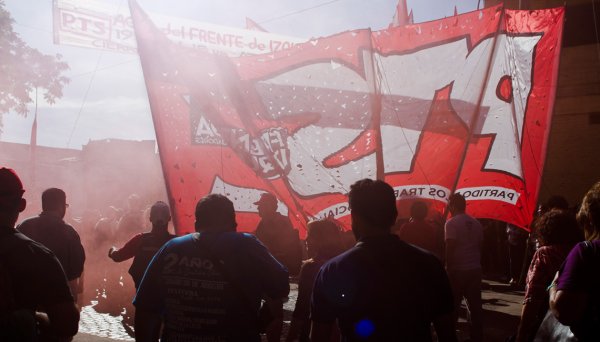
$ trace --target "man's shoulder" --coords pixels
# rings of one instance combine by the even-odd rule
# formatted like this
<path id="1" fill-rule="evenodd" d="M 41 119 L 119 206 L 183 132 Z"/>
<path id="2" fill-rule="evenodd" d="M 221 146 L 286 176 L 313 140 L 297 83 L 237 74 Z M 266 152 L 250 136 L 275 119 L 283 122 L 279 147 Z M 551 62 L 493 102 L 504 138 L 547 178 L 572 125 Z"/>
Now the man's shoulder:
<path id="1" fill-rule="evenodd" d="M 278 226 L 278 228 L 292 228 L 292 224 L 291 221 L 288 216 L 283 215 L 278 212 L 277 212 L 264 223 Z"/>
<path id="2" fill-rule="evenodd" d="M 63 226 L 68 235 L 76 239 L 76 240 L 80 240 L 80 236 L 76 229 L 71 225 L 65 222 L 63 222 Z"/>
<path id="3" fill-rule="evenodd" d="M 195 239 L 194 235 L 197 233 L 191 233 L 185 235 L 176 237 L 172 239 L 165 243 L 164 248 L 176 248 L 194 243 Z M 140 238 L 144 234 L 139 234 Z"/>
<path id="4" fill-rule="evenodd" d="M 467 223 L 473 223 L 479 226 L 481 226 L 481 225 L 477 219 L 470 215 L 466 213 L 462 213 L 460 214 L 452 217 L 447 221 L 446 225 L 463 226 Z"/>
<path id="5" fill-rule="evenodd" d="M 258 238 L 254 235 L 249 233 L 243 232 L 228 232 L 223 234 L 220 240 L 223 243 L 227 245 L 234 246 L 237 248 L 249 248 L 262 246 L 262 244 Z"/>
<path id="6" fill-rule="evenodd" d="M 34 216 L 25 219 L 16 227 L 18 231 L 22 232 L 28 230 L 35 229 L 38 225 L 40 221 L 40 216 Z"/>
<path id="7" fill-rule="evenodd" d="M 36 241 L 31 239 L 24 234 L 18 231 L 6 237 L 7 241 L 10 246 L 9 252 L 11 251 L 17 255 L 21 257 L 28 258 L 48 258 L 52 259 L 56 257 L 53 252 L 49 249 L 40 243 Z"/>
<path id="8" fill-rule="evenodd" d="M 204 240 L 222 245 L 234 245 L 242 247 L 249 244 L 260 244 L 257 238 L 253 235 L 249 233 L 227 232 L 222 233 L 192 233 L 181 236 L 177 236 L 169 240 L 165 245 L 166 248 L 178 248 L 192 245 L 196 243 L 201 242 Z"/>
<path id="9" fill-rule="evenodd" d="M 336 257 L 329 260 L 321 269 L 323 277 L 332 280 L 334 279 L 359 278 L 372 274 L 373 270 L 378 269 L 383 270 L 385 274 L 391 274 L 387 272 L 397 272 L 398 275 L 410 275 L 414 276 L 414 270 L 419 270 L 418 273 L 428 274 L 433 270 L 432 274 L 439 274 L 444 272 L 442 264 L 436 256 L 429 252 L 398 239 L 397 241 L 388 241 L 382 247 L 375 244 L 363 244 L 359 243 L 354 247 Z"/>
<path id="10" fill-rule="evenodd" d="M 326 270 L 341 269 L 346 269 L 350 270 L 355 269 L 356 266 L 364 264 L 366 259 L 370 259 L 371 252 L 369 248 L 365 248 L 365 244 L 360 242 L 359 243 L 333 258 L 332 258 L 323 264 L 322 269 Z"/>

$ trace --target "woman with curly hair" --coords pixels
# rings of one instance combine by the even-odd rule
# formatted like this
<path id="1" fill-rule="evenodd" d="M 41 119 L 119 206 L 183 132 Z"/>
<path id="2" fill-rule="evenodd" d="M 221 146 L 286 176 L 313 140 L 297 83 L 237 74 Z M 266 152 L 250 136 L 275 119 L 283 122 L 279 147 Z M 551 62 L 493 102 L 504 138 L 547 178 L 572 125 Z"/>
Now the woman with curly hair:
<path id="1" fill-rule="evenodd" d="M 542 215 L 537 221 L 535 226 L 537 238 L 541 246 L 534 254 L 527 276 L 526 285 L 526 291 L 516 341 L 523 342 L 532 341 L 548 309 L 548 299 L 547 286 L 551 283 L 554 276 L 567 256 L 572 247 L 583 238 L 574 215 L 564 210 L 551 210 Z"/>
<path id="2" fill-rule="evenodd" d="M 554 281 L 550 287 L 550 308 L 559 322 L 568 326 L 579 341 L 600 341 L 600 182 L 598 182 L 586 193 L 576 219 L 583 228 L 586 241 L 577 244 L 569 253 L 564 265 L 559 271 Z"/>

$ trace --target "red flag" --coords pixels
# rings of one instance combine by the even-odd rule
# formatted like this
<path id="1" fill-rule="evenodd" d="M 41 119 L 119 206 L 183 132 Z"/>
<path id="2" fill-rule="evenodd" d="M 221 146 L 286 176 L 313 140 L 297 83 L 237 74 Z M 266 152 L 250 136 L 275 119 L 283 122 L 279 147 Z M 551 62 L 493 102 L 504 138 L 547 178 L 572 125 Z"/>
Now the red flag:
<path id="1" fill-rule="evenodd" d="M 454 21 L 454 25 L 457 25 L 458 23 L 458 13 L 456 5 L 454 7 L 454 12 L 453 16 L 455 20 Z"/>
<path id="2" fill-rule="evenodd" d="M 246 18 L 246 27 L 248 30 L 252 30 L 264 32 L 269 32 L 266 30 L 260 25 L 253 20 L 247 17 Z"/>
<path id="3" fill-rule="evenodd" d="M 299 229 L 311 218 L 333 217 L 349 228 L 350 219 L 346 195 L 351 184 L 360 178 L 383 178 L 395 188 L 401 215 L 407 214 L 410 201 L 417 199 L 429 202 L 432 207 L 442 210 L 450 193 L 459 191 L 467 198 L 469 212 L 480 218 L 494 218 L 525 227 L 531 219 L 539 189 L 555 89 L 564 10 L 512 11 L 494 7 L 436 21 L 375 32 L 368 30 L 350 31 L 300 44 L 289 50 L 254 56 L 231 57 L 183 47 L 168 41 L 133 2 L 131 9 L 163 167 L 178 233 L 193 230 L 193 209 L 197 200 L 209 193 L 224 193 L 234 202 L 240 231 L 252 231 L 259 220 L 253 202 L 265 191 L 275 194 L 280 202 L 280 211 L 288 215 Z M 469 25 L 452 25 L 455 20 Z"/>
<path id="4" fill-rule="evenodd" d="M 388 28 L 402 26 L 412 23 L 411 17 L 412 15 L 412 9 L 410 14 L 408 13 L 406 0 L 399 0 L 391 23 L 389 24 Z"/>

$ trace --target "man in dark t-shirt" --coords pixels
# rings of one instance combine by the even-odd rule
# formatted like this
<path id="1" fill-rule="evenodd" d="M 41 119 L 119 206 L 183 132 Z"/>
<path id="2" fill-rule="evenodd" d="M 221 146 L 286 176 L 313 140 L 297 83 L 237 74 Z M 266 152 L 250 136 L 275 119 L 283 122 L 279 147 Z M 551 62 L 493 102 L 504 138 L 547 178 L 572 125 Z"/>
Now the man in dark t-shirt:
<path id="1" fill-rule="evenodd" d="M 443 251 L 443 231 L 438 231 L 437 227 L 429 223 L 426 219 L 428 212 L 427 206 L 424 202 L 416 201 L 411 206 L 411 217 L 410 221 L 402 225 L 398 233 L 401 240 L 421 248 L 435 255 L 438 259 L 443 260 L 442 249 Z"/>
<path id="2" fill-rule="evenodd" d="M 2 266 L 2 290 L 12 292 L 8 294 L 3 293 L 2 297 L 10 299 L 8 303 L 3 303 L 1 317 L 7 317 L 18 311 L 21 318 L 24 312 L 34 313 L 40 310 L 44 311 L 35 315 L 45 338 L 67 338 L 76 334 L 78 330 L 79 313 L 69 289 L 64 272 L 59 262 L 52 252 L 40 244 L 28 238 L 13 228 L 17 220 L 19 213 L 25 209 L 26 201 L 22 197 L 24 190 L 21 182 L 12 169 L 0 168 L 0 262 Z M 29 337 L 16 333 L 4 325 L 0 335 L 0 341 L 19 341 Z"/>
<path id="3" fill-rule="evenodd" d="M 255 235 L 267 248 L 272 255 L 280 262 L 285 265 L 291 275 L 297 275 L 300 269 L 302 258 L 302 254 L 298 231 L 294 229 L 289 218 L 277 212 L 278 204 L 277 198 L 273 195 L 269 193 L 263 193 L 258 201 L 256 202 L 258 213 L 261 218 L 256 230 Z"/>
<path id="4" fill-rule="evenodd" d="M 145 271 L 151 260 L 159 249 L 168 241 L 177 236 L 168 232 L 168 224 L 171 219 L 170 210 L 169 206 L 164 202 L 158 201 L 151 207 L 150 214 L 150 220 L 152 224 L 152 231 L 135 235 L 120 249 L 113 247 L 109 249 L 108 255 L 114 262 L 121 262 L 134 257 L 129 272 L 134 282 L 136 290 L 138 288 Z"/>
<path id="5" fill-rule="evenodd" d="M 46 190 L 42 194 L 42 212 L 39 216 L 26 219 L 16 229 L 31 239 L 40 243 L 52 251 L 56 256 L 60 262 L 64 270 L 70 285 L 72 293 L 76 298 L 82 287 L 77 283 L 83 272 L 85 259 L 85 253 L 79 235 L 72 226 L 68 224 L 63 220 L 68 206 L 66 202 L 66 195 L 63 190 L 56 188 L 51 188 Z"/>
<path id="6" fill-rule="evenodd" d="M 356 246 L 327 262 L 320 270 L 314 285 L 311 310 L 312 330 L 311 336 L 313 341 L 329 341 L 334 321 L 338 321 L 343 341 L 432 341 L 430 325 L 434 324 L 439 341 L 456 341 L 452 318 L 453 302 L 449 282 L 441 263 L 434 255 L 404 242 L 389 232 L 397 217 L 396 201 L 393 188 L 382 181 L 364 179 L 352 185 L 349 195 L 349 203 L 352 219 L 352 229 L 358 241 Z"/>

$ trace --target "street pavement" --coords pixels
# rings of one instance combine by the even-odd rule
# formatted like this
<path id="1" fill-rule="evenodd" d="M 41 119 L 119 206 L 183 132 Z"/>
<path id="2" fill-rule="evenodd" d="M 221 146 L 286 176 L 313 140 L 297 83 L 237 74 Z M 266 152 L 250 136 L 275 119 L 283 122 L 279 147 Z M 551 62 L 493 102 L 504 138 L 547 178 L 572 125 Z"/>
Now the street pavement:
<path id="1" fill-rule="evenodd" d="M 516 329 L 518 324 L 521 311 L 521 303 L 523 299 L 523 291 L 514 290 L 509 285 L 491 280 L 484 280 L 482 294 L 484 314 L 484 337 L 487 342 L 504 342 L 506 338 L 516 333 Z M 128 333 L 123 324 L 121 316 L 116 317 L 109 314 L 98 313 L 92 305 L 82 308 L 79 332 L 72 341 L 79 342 L 94 342 L 131 341 L 135 340 Z M 293 309 L 295 305 L 297 294 L 297 285 L 292 283 L 289 301 L 284 305 L 285 313 L 284 320 L 285 324 L 283 336 L 285 337 Z M 461 318 L 456 329 L 460 341 L 468 340 L 468 328 L 465 320 Z"/>

